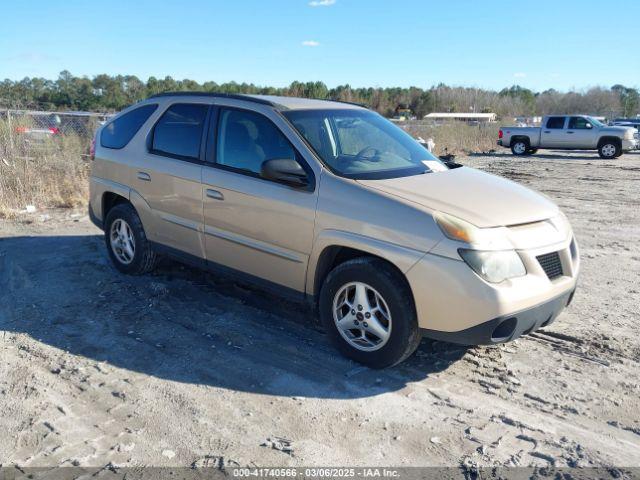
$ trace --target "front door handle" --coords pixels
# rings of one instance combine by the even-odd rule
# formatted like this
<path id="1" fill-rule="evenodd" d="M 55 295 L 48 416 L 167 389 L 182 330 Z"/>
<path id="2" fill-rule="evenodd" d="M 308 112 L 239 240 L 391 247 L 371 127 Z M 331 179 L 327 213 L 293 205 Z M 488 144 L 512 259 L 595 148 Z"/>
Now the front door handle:
<path id="1" fill-rule="evenodd" d="M 137 177 L 139 180 L 146 181 L 151 181 L 151 178 L 149 174 L 145 172 L 139 172 L 137 173 Z"/>
<path id="2" fill-rule="evenodd" d="M 574 132 L 572 131 L 568 131 L 565 133 L 569 134 L 573 134 Z"/>
<path id="3" fill-rule="evenodd" d="M 206 196 L 209 198 L 217 200 L 224 200 L 224 195 L 220 192 L 216 190 L 212 189 L 206 189 Z"/>

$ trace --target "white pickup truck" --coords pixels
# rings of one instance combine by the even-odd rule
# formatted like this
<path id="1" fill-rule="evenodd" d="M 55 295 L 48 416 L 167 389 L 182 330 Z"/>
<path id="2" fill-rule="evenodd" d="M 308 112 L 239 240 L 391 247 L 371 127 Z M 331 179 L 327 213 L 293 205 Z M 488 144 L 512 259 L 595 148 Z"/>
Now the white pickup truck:
<path id="1" fill-rule="evenodd" d="M 540 127 L 501 127 L 497 144 L 510 149 L 514 155 L 526 155 L 535 153 L 538 149 L 597 150 L 601 158 L 611 159 L 620 156 L 624 152 L 638 148 L 638 131 L 631 127 L 615 126 L 607 126 L 593 117 L 581 115 L 556 115 L 552 116 L 545 116 Z"/>

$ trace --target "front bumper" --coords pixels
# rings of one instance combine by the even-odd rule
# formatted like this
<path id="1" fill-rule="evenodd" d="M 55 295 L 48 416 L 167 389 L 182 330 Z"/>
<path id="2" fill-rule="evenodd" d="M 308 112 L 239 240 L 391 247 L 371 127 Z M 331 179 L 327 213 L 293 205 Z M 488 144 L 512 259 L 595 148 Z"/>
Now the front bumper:
<path id="1" fill-rule="evenodd" d="M 544 247 L 517 250 L 526 268 L 526 275 L 496 284 L 488 283 L 480 277 L 464 262 L 454 258 L 452 253 L 435 249 L 423 257 L 406 274 L 415 302 L 419 326 L 428 337 L 464 344 L 498 343 L 511 340 L 550 323 L 565 308 L 576 287 L 580 264 L 577 246 L 570 235 L 565 241 Z M 550 278 L 545 271 L 539 257 L 556 252 L 562 269 L 561 274 Z"/>
<path id="2" fill-rule="evenodd" d="M 484 345 L 500 343 L 511 341 L 551 324 L 557 317 L 571 302 L 576 289 L 574 289 L 546 302 L 516 313 L 499 317 L 461 331 L 453 332 L 445 332 L 427 329 L 422 329 L 423 335 L 431 339 L 466 345 Z"/>
<path id="3" fill-rule="evenodd" d="M 636 139 L 631 140 L 629 139 L 623 139 L 622 142 L 622 150 L 625 151 L 633 150 L 638 149 L 638 140 Z"/>

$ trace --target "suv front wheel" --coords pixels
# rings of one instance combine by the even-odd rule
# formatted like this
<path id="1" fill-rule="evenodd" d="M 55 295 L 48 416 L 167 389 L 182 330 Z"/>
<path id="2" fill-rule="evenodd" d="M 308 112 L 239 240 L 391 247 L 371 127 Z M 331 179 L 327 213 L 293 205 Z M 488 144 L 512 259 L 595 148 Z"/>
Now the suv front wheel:
<path id="1" fill-rule="evenodd" d="M 322 323 L 332 341 L 341 353 L 354 360 L 373 368 L 385 368 L 399 363 L 411 355 L 420 343 L 421 337 L 411 291 L 402 275 L 387 263 L 379 259 L 368 257 L 360 257 L 341 264 L 329 273 L 321 289 L 319 310 Z"/>
<path id="2" fill-rule="evenodd" d="M 132 205 L 125 203 L 114 206 L 107 214 L 105 225 L 105 238 L 108 254 L 113 264 L 120 272 L 133 275 L 139 275 L 147 273 L 154 269 L 157 263 L 157 256 L 152 249 L 146 237 L 140 218 Z"/>

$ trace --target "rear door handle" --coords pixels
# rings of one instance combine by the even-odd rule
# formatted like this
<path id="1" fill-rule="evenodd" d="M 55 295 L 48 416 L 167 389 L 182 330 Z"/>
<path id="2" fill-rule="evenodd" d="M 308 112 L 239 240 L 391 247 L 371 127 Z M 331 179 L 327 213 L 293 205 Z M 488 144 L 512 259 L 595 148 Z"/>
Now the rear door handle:
<path id="1" fill-rule="evenodd" d="M 147 181 L 151 181 L 151 178 L 149 174 L 145 172 L 138 172 L 137 174 L 137 178 L 140 180 Z"/>
<path id="2" fill-rule="evenodd" d="M 573 134 L 574 132 L 572 131 L 568 131 L 565 133 L 569 134 Z"/>
<path id="3" fill-rule="evenodd" d="M 546 130 L 543 132 L 547 134 L 551 133 L 550 130 Z"/>
<path id="4" fill-rule="evenodd" d="M 224 200 L 224 195 L 220 192 L 216 190 L 212 189 L 206 189 L 206 196 L 209 198 L 217 200 Z"/>

